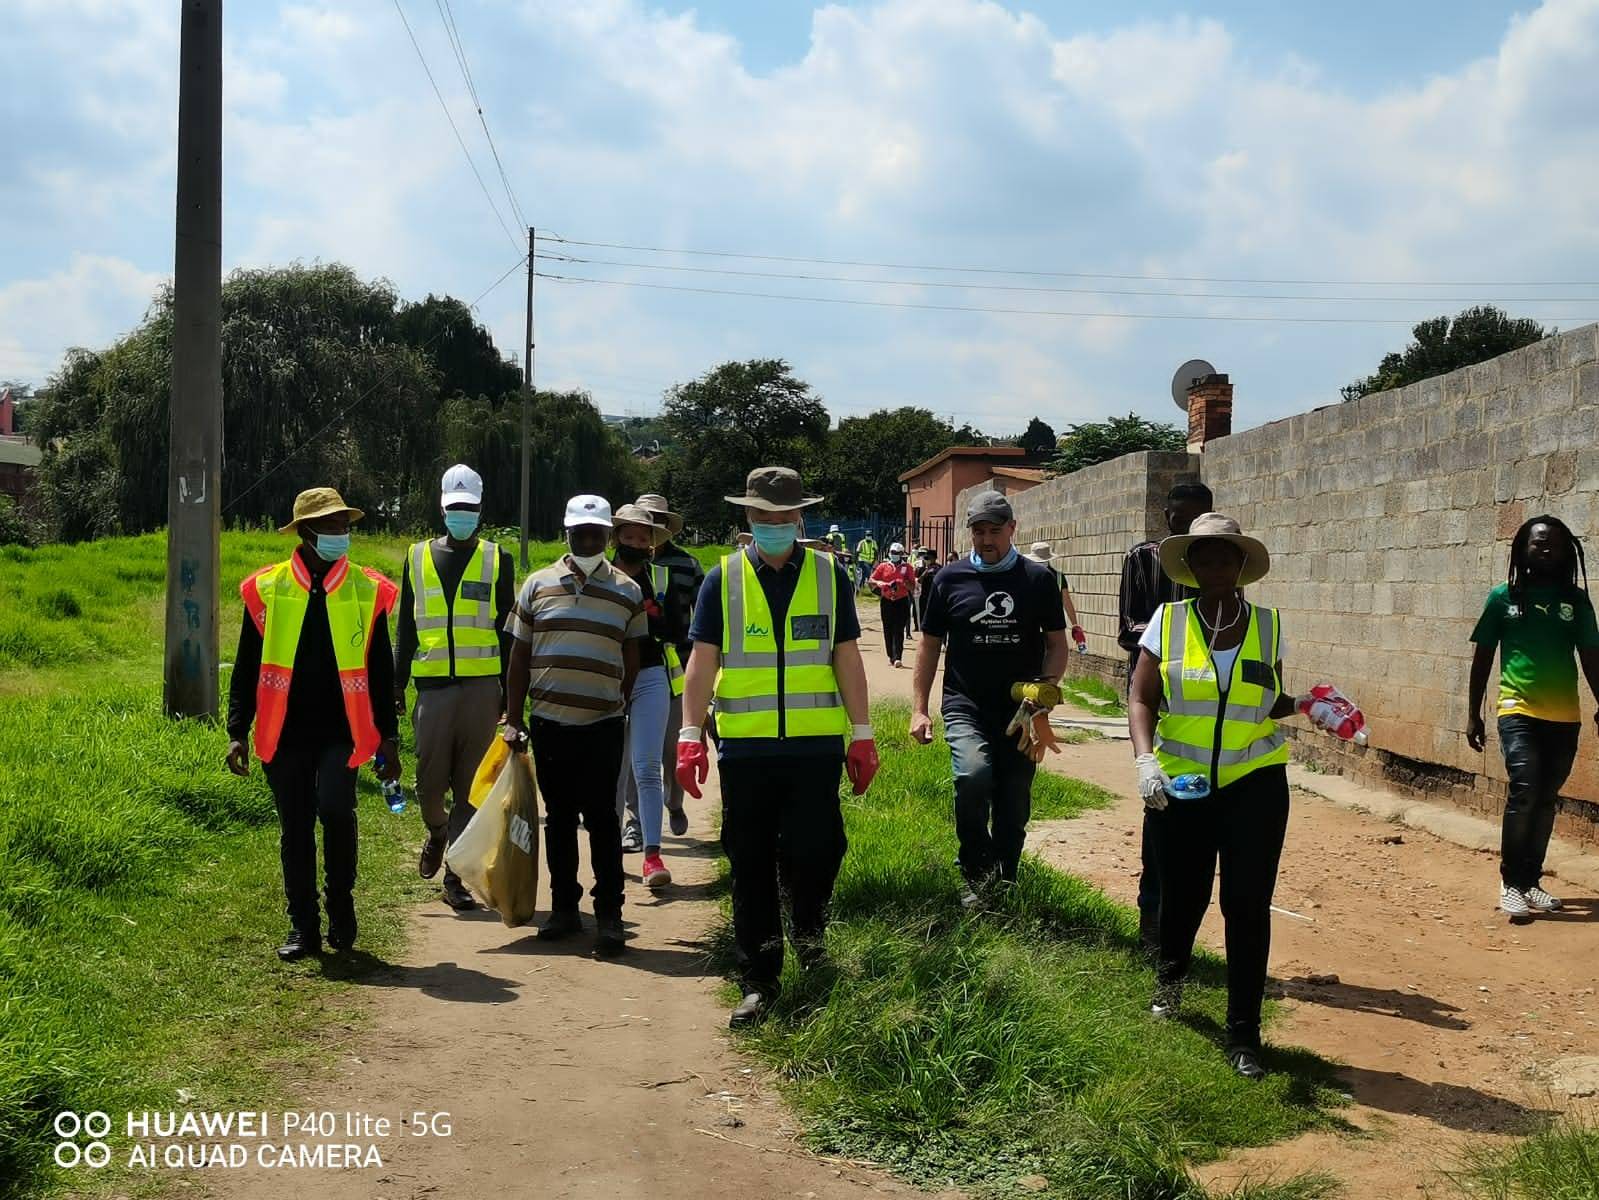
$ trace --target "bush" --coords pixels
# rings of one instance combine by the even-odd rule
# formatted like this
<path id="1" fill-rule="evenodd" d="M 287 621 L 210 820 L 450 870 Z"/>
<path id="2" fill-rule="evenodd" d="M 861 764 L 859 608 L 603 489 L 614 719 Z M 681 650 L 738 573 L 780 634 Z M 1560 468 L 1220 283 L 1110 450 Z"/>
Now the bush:
<path id="1" fill-rule="evenodd" d="M 0 545 L 37 546 L 43 539 L 44 531 L 40 523 L 31 518 L 8 496 L 0 496 Z"/>

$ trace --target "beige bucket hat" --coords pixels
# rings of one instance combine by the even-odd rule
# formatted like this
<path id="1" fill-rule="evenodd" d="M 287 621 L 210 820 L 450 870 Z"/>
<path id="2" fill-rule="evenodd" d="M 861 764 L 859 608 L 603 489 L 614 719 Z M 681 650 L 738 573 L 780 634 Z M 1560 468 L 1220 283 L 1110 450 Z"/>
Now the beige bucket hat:
<path id="1" fill-rule="evenodd" d="M 1204 513 L 1194 520 L 1187 534 L 1170 536 L 1159 543 L 1159 557 L 1162 568 L 1173 581 L 1189 587 L 1197 587 L 1197 582 L 1185 559 L 1189 549 L 1196 541 L 1214 539 L 1228 542 L 1239 548 L 1246 557 L 1237 583 L 1241 587 L 1247 586 L 1266 576 L 1270 568 L 1270 555 L 1265 545 L 1257 539 L 1243 534 L 1236 519 L 1217 513 Z"/>

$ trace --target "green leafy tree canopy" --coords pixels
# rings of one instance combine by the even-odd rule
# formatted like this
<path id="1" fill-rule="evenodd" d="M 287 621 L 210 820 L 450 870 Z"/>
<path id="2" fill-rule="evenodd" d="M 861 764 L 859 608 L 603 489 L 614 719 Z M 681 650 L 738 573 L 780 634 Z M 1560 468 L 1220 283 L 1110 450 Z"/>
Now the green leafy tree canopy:
<path id="1" fill-rule="evenodd" d="M 1122 417 L 1113 417 L 1105 421 L 1071 425 L 1061 441 L 1060 449 L 1048 466 L 1055 474 L 1064 474 L 1139 451 L 1180 451 L 1186 447 L 1186 431 L 1175 425 L 1151 421 L 1132 413 Z"/>
<path id="2" fill-rule="evenodd" d="M 1376 372 L 1341 389 L 1346 402 L 1370 393 L 1397 388 L 1487 360 L 1530 344 L 1552 334 L 1533 319 L 1513 318 L 1497 307 L 1484 305 L 1466 309 L 1452 319 L 1443 315 L 1413 326 L 1413 341 L 1401 352 L 1385 354 Z"/>

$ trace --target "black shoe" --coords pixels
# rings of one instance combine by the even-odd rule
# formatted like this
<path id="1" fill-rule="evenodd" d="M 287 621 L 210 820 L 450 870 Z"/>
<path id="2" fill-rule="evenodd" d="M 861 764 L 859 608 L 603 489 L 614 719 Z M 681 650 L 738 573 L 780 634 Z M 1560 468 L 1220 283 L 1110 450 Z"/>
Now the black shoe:
<path id="1" fill-rule="evenodd" d="M 281 961 L 289 962 L 320 953 L 321 949 L 320 933 L 309 933 L 296 929 L 291 930 L 284 943 L 277 948 L 277 954 Z"/>
<path id="2" fill-rule="evenodd" d="M 431 879 L 436 876 L 442 864 L 447 844 L 447 831 L 443 828 L 431 831 L 420 852 L 418 867 L 420 876 L 425 879 Z"/>
<path id="3" fill-rule="evenodd" d="M 351 916 L 348 920 L 335 923 L 330 920 L 328 929 L 327 940 L 329 946 L 336 951 L 347 951 L 353 947 L 357 937 L 358 927 L 355 917 Z"/>
<path id="4" fill-rule="evenodd" d="M 763 993 L 752 991 L 745 994 L 739 1004 L 732 1010 L 729 1020 L 730 1027 L 735 1029 L 754 1025 L 765 1018 L 767 1007 L 767 1000 Z"/>
<path id="5" fill-rule="evenodd" d="M 796 954 L 802 969 L 813 970 L 828 962 L 825 944 L 821 937 L 794 938 Z"/>
<path id="6" fill-rule="evenodd" d="M 684 807 L 669 808 L 668 815 L 670 832 L 675 836 L 681 837 L 687 834 L 689 826 L 688 816 Z"/>
<path id="7" fill-rule="evenodd" d="M 539 940 L 558 940 L 577 933 L 581 931 L 581 919 L 577 911 L 573 910 L 554 911 L 539 929 L 537 936 Z"/>
<path id="8" fill-rule="evenodd" d="M 1267 1073 L 1259 1060 L 1259 1050 L 1246 1047 L 1235 1047 L 1227 1051 L 1228 1061 L 1235 1073 L 1247 1079 L 1256 1080 L 1263 1078 Z"/>
<path id="9" fill-rule="evenodd" d="M 1150 1007 L 1150 1014 L 1157 1019 L 1173 1019 L 1180 1013 L 1182 1001 L 1182 982 L 1172 983 L 1157 983 Z"/>
<path id="10" fill-rule="evenodd" d="M 621 848 L 624 853 L 640 853 L 644 847 L 642 827 L 638 821 L 630 819 L 626 824 L 621 837 Z"/>
<path id="11" fill-rule="evenodd" d="M 476 900 L 458 877 L 451 874 L 446 877 L 443 887 L 443 897 L 446 903 L 457 912 L 471 911 L 478 907 Z"/>
<path id="12" fill-rule="evenodd" d="M 626 949 L 624 928 L 620 915 L 597 918 L 597 928 L 595 952 L 599 957 L 609 958 L 619 956 Z"/>

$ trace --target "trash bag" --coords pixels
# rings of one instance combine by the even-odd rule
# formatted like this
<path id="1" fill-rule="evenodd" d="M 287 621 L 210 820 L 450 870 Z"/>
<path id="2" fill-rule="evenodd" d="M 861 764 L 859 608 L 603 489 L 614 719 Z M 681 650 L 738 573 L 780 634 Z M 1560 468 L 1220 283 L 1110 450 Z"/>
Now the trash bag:
<path id="1" fill-rule="evenodd" d="M 475 772 L 469 799 L 477 812 L 447 852 L 444 860 L 481 904 L 498 912 L 505 926 L 525 925 L 535 915 L 538 878 L 539 831 L 537 790 L 531 761 L 526 750 L 515 750 L 497 735 Z"/>

